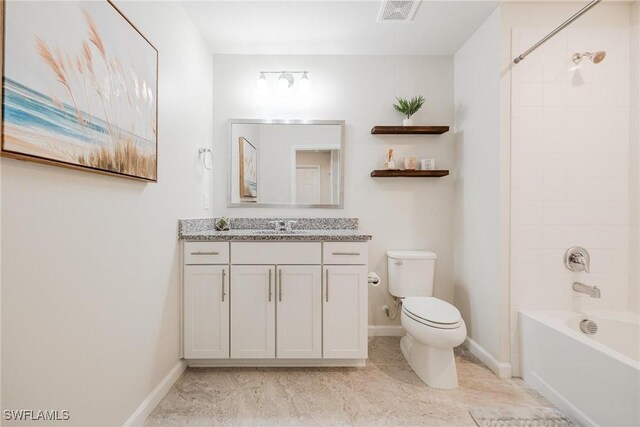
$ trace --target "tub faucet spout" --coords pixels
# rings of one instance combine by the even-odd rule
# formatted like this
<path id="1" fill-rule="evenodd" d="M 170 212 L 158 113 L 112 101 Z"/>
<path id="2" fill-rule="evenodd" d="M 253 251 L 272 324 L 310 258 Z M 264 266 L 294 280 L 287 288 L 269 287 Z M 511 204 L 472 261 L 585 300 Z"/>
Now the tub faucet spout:
<path id="1" fill-rule="evenodd" d="M 586 294 L 593 298 L 601 298 L 601 293 L 600 289 L 596 286 L 591 286 L 578 282 L 574 282 L 572 286 L 572 289 L 577 292 L 581 293 Z"/>

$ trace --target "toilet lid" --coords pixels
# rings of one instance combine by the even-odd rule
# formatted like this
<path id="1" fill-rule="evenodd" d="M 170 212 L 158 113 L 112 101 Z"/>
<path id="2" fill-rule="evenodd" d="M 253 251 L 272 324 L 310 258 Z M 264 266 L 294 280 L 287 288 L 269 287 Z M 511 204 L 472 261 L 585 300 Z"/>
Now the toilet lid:
<path id="1" fill-rule="evenodd" d="M 429 322 L 448 325 L 459 323 L 461 319 L 460 311 L 452 305 L 442 300 L 431 297 L 408 297 L 403 299 L 402 305 L 404 310 L 416 317 L 420 318 Z"/>

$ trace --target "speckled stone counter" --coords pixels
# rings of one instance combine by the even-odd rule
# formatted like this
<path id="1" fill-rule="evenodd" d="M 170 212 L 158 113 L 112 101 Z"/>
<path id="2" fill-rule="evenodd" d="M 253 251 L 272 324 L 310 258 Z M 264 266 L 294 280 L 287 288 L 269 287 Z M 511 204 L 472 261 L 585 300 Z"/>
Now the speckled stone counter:
<path id="1" fill-rule="evenodd" d="M 270 218 L 230 218 L 230 231 L 215 231 L 215 224 L 216 218 L 178 220 L 178 236 L 179 240 L 200 241 L 336 241 L 364 241 L 371 240 L 371 235 L 361 233 L 358 229 L 358 218 Z M 287 221 L 297 221 L 291 232 L 276 232 L 270 221 Z"/>

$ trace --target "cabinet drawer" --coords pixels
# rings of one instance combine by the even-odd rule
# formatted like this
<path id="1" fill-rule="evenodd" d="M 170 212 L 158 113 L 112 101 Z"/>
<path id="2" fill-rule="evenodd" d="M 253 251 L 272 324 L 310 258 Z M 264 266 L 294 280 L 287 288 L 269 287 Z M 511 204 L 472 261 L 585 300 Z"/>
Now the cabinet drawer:
<path id="1" fill-rule="evenodd" d="M 317 242 L 231 242 L 231 264 L 253 264 L 272 265 L 277 264 L 284 265 L 307 264 L 321 264 L 321 243 Z"/>
<path id="2" fill-rule="evenodd" d="M 184 263 L 188 265 L 222 264 L 229 264 L 229 242 L 184 242 Z"/>
<path id="3" fill-rule="evenodd" d="M 323 263 L 327 265 L 366 265 L 368 262 L 367 242 L 325 242 L 323 245 Z"/>

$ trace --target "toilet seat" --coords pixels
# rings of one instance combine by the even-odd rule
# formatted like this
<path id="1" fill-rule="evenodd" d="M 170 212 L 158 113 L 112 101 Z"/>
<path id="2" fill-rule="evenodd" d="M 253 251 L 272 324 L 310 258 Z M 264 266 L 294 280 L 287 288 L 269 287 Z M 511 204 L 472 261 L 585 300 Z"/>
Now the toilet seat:
<path id="1" fill-rule="evenodd" d="M 402 309 L 408 317 L 417 322 L 430 327 L 441 329 L 455 329 L 461 326 L 462 318 L 459 312 L 454 306 L 442 300 L 431 297 L 409 297 L 402 300 Z"/>
<path id="2" fill-rule="evenodd" d="M 459 328 L 461 325 L 461 321 L 454 324 L 440 324 L 433 322 L 428 321 L 417 317 L 405 310 L 403 310 L 404 314 L 413 321 L 422 325 L 424 325 L 434 329 L 451 330 Z"/>

